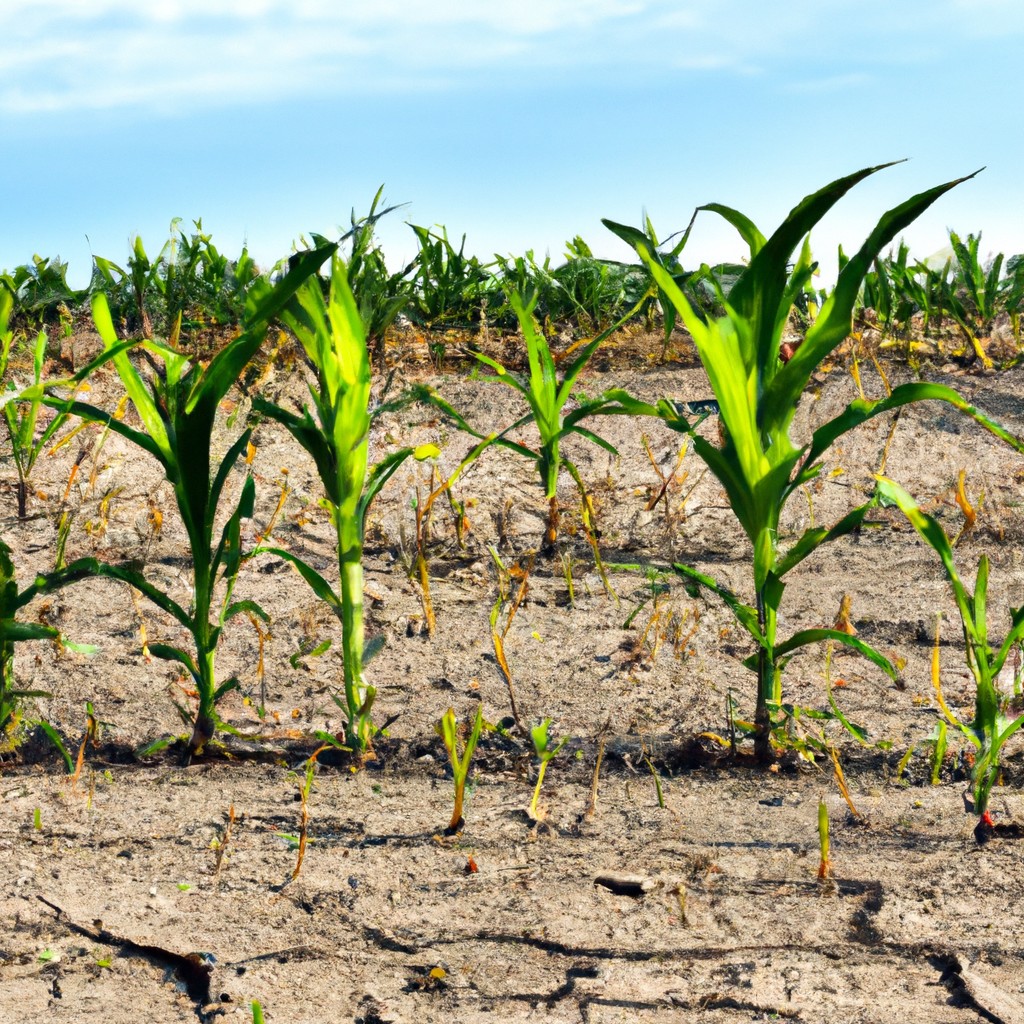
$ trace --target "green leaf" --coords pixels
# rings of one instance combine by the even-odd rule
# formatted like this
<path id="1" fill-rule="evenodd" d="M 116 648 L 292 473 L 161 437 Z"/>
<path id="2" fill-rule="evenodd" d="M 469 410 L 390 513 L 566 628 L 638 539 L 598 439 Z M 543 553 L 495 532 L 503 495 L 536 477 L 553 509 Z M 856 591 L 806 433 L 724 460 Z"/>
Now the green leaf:
<path id="1" fill-rule="evenodd" d="M 834 629 L 808 629 L 797 632 L 786 641 L 775 646 L 775 657 L 780 658 L 801 647 L 825 641 L 833 641 L 853 649 L 880 668 L 893 680 L 897 680 L 899 675 L 895 666 L 883 655 L 870 645 L 843 631 Z"/>
<path id="2" fill-rule="evenodd" d="M 877 507 L 877 500 L 873 500 L 854 509 L 830 529 L 818 527 L 807 529 L 790 548 L 783 557 L 779 559 L 774 570 L 776 577 L 783 576 L 823 544 L 854 532 L 862 525 L 867 513 Z"/>
<path id="3" fill-rule="evenodd" d="M 33 724 L 43 732 L 64 760 L 67 770 L 69 774 L 73 773 L 74 767 L 73 760 L 64 743 L 62 738 L 55 728 L 47 722 L 42 720 L 36 720 Z"/>
<path id="4" fill-rule="evenodd" d="M 318 597 L 326 603 L 340 617 L 342 613 L 342 606 L 341 601 L 332 587 L 318 572 L 297 556 L 283 549 L 272 547 L 259 547 L 253 554 L 270 554 L 280 558 L 292 564 Z"/>
<path id="5" fill-rule="evenodd" d="M 697 570 L 679 563 L 673 563 L 672 570 L 685 580 L 691 581 L 709 590 L 721 599 L 730 609 L 740 624 L 760 646 L 767 647 L 767 641 L 758 623 L 757 611 L 753 607 L 743 604 L 733 592 Z"/>
<path id="6" fill-rule="evenodd" d="M 168 463 L 174 460 L 166 428 L 157 405 L 150 390 L 128 358 L 127 354 L 122 350 L 112 358 L 122 382 L 146 429 L 146 433 L 161 453 L 161 462 Z M 114 352 L 119 347 L 106 296 L 101 292 L 96 292 L 92 299 L 92 310 L 94 322 L 106 348 Z M 117 429 L 114 425 L 117 421 L 111 421 L 111 429 Z"/>
<path id="7" fill-rule="evenodd" d="M 162 643 L 154 643 L 147 646 L 153 656 L 164 660 L 176 662 L 184 666 L 193 678 L 198 680 L 199 672 L 194 660 L 190 654 L 177 647 Z"/>
<path id="8" fill-rule="evenodd" d="M 1024 453 L 1024 440 L 1005 429 L 970 404 L 955 390 L 945 385 L 923 382 L 910 382 L 896 387 L 888 397 L 874 401 L 868 400 L 857 400 L 851 403 L 844 412 L 815 430 L 804 458 L 805 465 L 813 464 L 840 437 L 855 427 L 876 416 L 908 404 L 929 400 L 943 401 L 965 414 L 1015 450 Z"/>
<path id="9" fill-rule="evenodd" d="M 0 619 L 0 641 L 7 642 L 17 642 L 35 640 L 53 640 L 58 638 L 60 634 L 56 628 L 37 623 L 19 622 L 12 619 Z"/>
<path id="10" fill-rule="evenodd" d="M 777 374 L 765 394 L 764 401 L 769 407 L 784 408 L 794 407 L 815 368 L 850 333 L 852 313 L 865 275 L 880 252 L 892 239 L 946 192 L 980 172 L 972 174 L 943 184 L 915 196 L 884 214 L 856 255 L 852 257 L 840 273 L 836 285 L 813 324 L 808 330 L 803 344 Z M 882 168 L 877 167 L 858 173 L 857 180 Z"/>
<path id="11" fill-rule="evenodd" d="M 357 508 L 357 513 L 360 522 L 365 527 L 365 517 L 370 505 L 381 489 L 408 457 L 415 454 L 415 450 L 411 448 L 403 448 L 388 455 L 373 466 L 370 470 L 362 491 Z"/>
<path id="12" fill-rule="evenodd" d="M 268 614 L 256 601 L 247 599 L 234 602 L 228 606 L 224 613 L 223 619 L 225 622 L 239 614 L 252 614 L 259 618 L 263 621 L 269 623 L 270 619 Z"/>

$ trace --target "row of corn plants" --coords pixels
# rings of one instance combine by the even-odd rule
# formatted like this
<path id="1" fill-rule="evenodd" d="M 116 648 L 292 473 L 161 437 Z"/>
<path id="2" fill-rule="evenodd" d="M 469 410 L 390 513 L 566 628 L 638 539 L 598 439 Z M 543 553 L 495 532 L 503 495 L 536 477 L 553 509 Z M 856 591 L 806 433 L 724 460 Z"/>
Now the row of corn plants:
<path id="1" fill-rule="evenodd" d="M 6 582 L 0 623 L 6 708 L 25 696 L 13 676 L 12 643 L 54 635 L 17 617 L 34 596 L 92 576 L 128 583 L 175 620 L 191 638 L 191 649 L 151 643 L 151 654 L 179 664 L 195 682 L 197 710 L 180 709 L 191 732 L 182 740 L 185 760 L 201 755 L 220 725 L 216 704 L 238 681 L 218 678 L 214 657 L 223 630 L 236 615 L 266 616 L 256 601 L 232 599 L 240 568 L 257 553 L 285 559 L 338 618 L 342 636 L 344 734 L 333 739 L 360 760 L 373 753 L 376 689 L 364 674 L 362 550 L 367 507 L 406 458 L 429 458 L 437 449 L 398 449 L 371 468 L 368 461 L 368 436 L 375 414 L 418 399 L 433 404 L 476 440 L 474 459 L 496 444 L 534 461 L 550 506 L 546 540 L 553 549 L 559 528 L 555 488 L 562 465 L 573 475 L 587 510 L 587 492 L 576 468 L 560 454 L 559 441 L 573 433 L 614 451 L 582 421 L 602 414 L 653 417 L 684 435 L 721 485 L 753 551 L 749 593 L 741 596 L 682 562 L 660 568 L 724 601 L 750 638 L 754 652 L 746 662 L 755 679 L 756 708 L 751 733 L 757 758 L 773 759 L 785 724 L 784 668 L 795 650 L 815 643 L 845 644 L 895 678 L 898 669 L 881 653 L 843 629 L 809 629 L 780 639 L 777 626 L 788 572 L 825 543 L 853 532 L 883 501 L 897 504 L 940 555 L 957 598 L 979 693 L 973 722 L 954 721 L 980 748 L 975 769 L 976 805 L 983 816 L 998 769 L 999 748 L 1021 721 L 1007 722 L 994 677 L 1024 628 L 1016 611 L 1012 632 L 995 652 L 989 646 L 984 607 L 987 563 L 981 563 L 973 599 L 965 591 L 936 529 L 897 485 L 882 479 L 874 496 L 830 527 L 812 527 L 784 549 L 779 538 L 779 519 L 792 494 L 821 472 L 823 456 L 844 435 L 873 417 L 918 401 L 943 400 L 1020 452 L 1024 442 L 981 414 L 950 387 L 918 382 L 900 385 L 881 401 L 856 400 L 799 446 L 789 436 L 796 406 L 812 375 L 848 335 L 865 278 L 884 246 L 963 177 L 925 191 L 887 212 L 844 268 L 797 346 L 782 337 L 816 270 L 808 233 L 839 199 L 883 164 L 840 179 L 801 201 L 769 237 L 739 211 L 716 203 L 701 208 L 734 226 L 749 249 L 749 261 L 724 275 L 707 266 L 685 276 L 660 249 L 649 222 L 645 231 L 609 222 L 608 227 L 634 247 L 651 283 L 627 316 L 649 299 L 666 302 L 690 332 L 715 397 L 701 411 L 666 400 L 645 404 L 620 388 L 569 404 L 577 377 L 605 336 L 590 341 L 561 374 L 537 320 L 536 295 L 510 288 L 505 296 L 526 341 L 529 374 L 520 378 L 487 354 L 474 353 L 490 381 L 519 391 L 528 406 L 523 416 L 500 431 L 474 428 L 440 395 L 420 388 L 376 409 L 371 406 L 371 342 L 340 243 L 318 238 L 316 247 L 295 255 L 275 280 L 255 278 L 246 290 L 242 330 L 208 362 L 188 357 L 178 346 L 181 310 L 167 340 L 121 341 L 105 293 L 94 294 L 91 311 L 105 349 L 93 363 L 65 381 L 45 382 L 38 367 L 31 383 L 3 402 L 12 438 L 18 429 L 23 443 L 36 443 L 38 431 L 22 427 L 23 418 L 42 405 L 62 422 L 70 416 L 101 423 L 157 461 L 171 486 L 188 539 L 193 600 L 185 608 L 137 569 L 83 558 L 19 591 L 8 550 L 0 569 Z M 261 417 L 278 421 L 293 435 L 315 464 L 336 538 L 337 585 L 297 556 L 268 542 L 244 551 L 242 523 L 253 516 L 256 482 L 243 465 L 253 426 Z M 212 456 L 216 411 L 257 352 L 271 322 L 282 322 L 298 340 L 310 367 L 310 403 L 297 413 L 256 396 L 250 422 L 242 426 L 219 461 Z M 114 367 L 142 425 L 134 427 L 80 397 L 90 375 L 107 362 Z M 693 299 L 696 286 L 712 288 L 720 315 L 710 316 Z M 712 409 L 720 419 L 717 445 L 698 429 Z M 538 432 L 537 448 L 507 436 L 529 426 Z M 9 337 L 10 297 L 0 307 L 0 330 Z M 136 348 L 152 371 L 141 374 L 130 354 Z M 459 256 L 442 235 L 444 261 Z M 375 250 L 363 239 L 362 257 Z"/>
<path id="2" fill-rule="evenodd" d="M 549 330 L 572 323 L 577 334 L 596 333 L 621 320 L 626 310 L 637 309 L 652 326 L 656 311 L 665 310 L 670 333 L 674 312 L 649 293 L 650 278 L 643 266 L 596 258 L 581 236 L 567 241 L 564 262 L 553 266 L 550 255 L 539 261 L 532 250 L 519 257 L 496 254 L 489 263 L 465 254 L 465 235 L 456 247 L 445 228 L 411 225 L 417 248 L 415 258 L 399 269 L 389 269 L 373 229 L 379 219 L 397 207 L 382 208 L 379 191 L 365 217 L 354 216 L 345 238 L 349 281 L 378 365 L 382 365 L 383 342 L 388 329 L 400 316 L 432 333 L 435 356 L 444 355 L 443 333 L 447 328 L 476 329 L 479 325 L 514 326 L 518 317 L 508 298 L 510 291 L 533 294 L 537 315 Z M 260 271 L 244 248 L 237 260 L 224 257 L 196 220 L 192 234 L 179 229 L 175 220 L 170 237 L 155 256 L 149 255 L 141 238 L 135 237 L 127 260 L 120 262 L 94 255 L 91 282 L 85 289 L 72 289 L 67 282 L 67 264 L 40 258 L 0 276 L 0 284 L 15 300 L 15 320 L 27 329 L 59 325 L 69 333 L 74 317 L 98 292 L 106 295 L 115 327 L 121 337 L 167 335 L 180 318 L 183 341 L 213 329 L 229 330 L 243 319 L 246 292 L 258 279 L 266 285 L 271 275 Z M 711 306 L 716 299 L 712 288 L 695 289 L 693 300 Z M 677 245 L 664 257 L 681 276 Z M 312 243 L 319 246 L 328 239 L 313 234 Z"/>
<path id="3" fill-rule="evenodd" d="M 877 257 L 866 274 L 858 301 L 860 316 L 873 321 L 892 340 L 903 339 L 912 350 L 916 334 L 925 339 L 939 335 L 943 327 L 953 327 L 961 342 L 960 351 L 967 359 L 979 359 L 984 365 L 992 365 L 984 344 L 999 319 L 1005 316 L 1016 348 L 1021 346 L 1020 316 L 1024 307 L 1024 254 L 1007 257 L 1001 253 L 982 259 L 981 234 L 962 236 L 950 230 L 948 249 L 938 256 L 911 260 L 909 249 L 901 240 L 896 252 Z M 840 265 L 847 259 L 840 249 Z"/>
<path id="4" fill-rule="evenodd" d="M 515 326 L 518 315 L 507 297 L 511 291 L 533 295 L 536 314 L 548 331 L 570 323 L 577 334 L 595 334 L 622 319 L 627 310 L 653 328 L 659 318 L 667 341 L 679 317 L 673 304 L 645 265 L 597 258 L 579 235 L 566 242 L 564 262 L 554 266 L 550 256 L 538 260 L 532 250 L 515 257 L 496 254 L 490 263 L 465 254 L 466 235 L 455 245 L 445 228 L 410 224 L 418 251 L 401 269 L 389 269 L 374 230 L 379 219 L 399 207 L 383 207 L 380 189 L 365 216 L 351 215 L 351 228 L 345 235 L 349 280 L 378 366 L 383 366 L 384 335 L 399 316 L 432 332 L 434 355 L 444 357 L 446 328 L 474 329 L 480 325 Z M 67 285 L 67 263 L 39 257 L 0 276 L 0 285 L 13 295 L 16 321 L 31 329 L 48 324 L 69 332 L 75 315 L 97 291 L 105 294 L 120 336 L 166 336 L 180 317 L 182 339 L 190 339 L 210 330 L 228 330 L 242 321 L 247 290 L 256 280 L 269 281 L 245 249 L 233 260 L 220 252 L 198 219 L 188 233 L 174 220 L 166 243 L 151 257 L 138 236 L 125 262 L 94 255 L 90 286 L 77 290 Z M 981 235 L 950 233 L 947 255 L 914 260 L 902 240 L 895 253 L 877 254 L 863 280 L 857 299 L 858 316 L 876 324 L 888 336 L 911 343 L 915 318 L 925 339 L 947 324 L 957 328 L 966 357 L 989 361 L 982 343 L 999 317 L 1007 316 L 1017 347 L 1021 346 L 1020 317 L 1024 299 L 1024 258 L 1020 255 L 981 258 Z M 680 261 L 693 225 L 661 241 L 646 214 L 640 229 L 605 223 L 630 245 L 642 234 L 646 248 L 702 316 L 721 312 L 719 297 L 730 292 L 744 269 L 742 263 L 685 269 Z M 793 314 L 806 327 L 828 294 L 806 282 L 795 296 Z M 839 248 L 840 271 L 850 258 Z M 313 235 L 316 245 L 327 239 Z"/>

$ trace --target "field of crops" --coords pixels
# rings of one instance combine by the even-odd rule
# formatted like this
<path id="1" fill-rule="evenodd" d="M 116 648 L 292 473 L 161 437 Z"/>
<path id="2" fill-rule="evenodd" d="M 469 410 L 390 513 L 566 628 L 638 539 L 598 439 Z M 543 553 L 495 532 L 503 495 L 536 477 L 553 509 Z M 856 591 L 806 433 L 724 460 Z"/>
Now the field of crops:
<path id="1" fill-rule="evenodd" d="M 636 251 L 635 264 L 599 261 L 578 237 L 557 267 L 528 255 L 481 264 L 439 229 L 415 228 L 420 253 L 405 269 L 388 268 L 373 236 L 382 196 L 339 242 L 320 236 L 270 272 L 221 256 L 198 222 L 151 259 L 138 239 L 124 267 L 96 257 L 90 288 L 74 293 L 58 260 L 39 259 L 0 278 L 5 506 L 0 551 L 0 789 L 4 800 L 0 1019 L 310 1021 L 515 1020 L 1024 1020 L 1021 881 L 1024 570 L 1024 419 L 1019 362 L 1024 260 L 981 257 L 979 237 L 951 234 L 948 260 L 921 262 L 889 244 L 955 181 L 923 193 L 885 215 L 827 293 L 817 288 L 808 231 L 870 168 L 808 197 L 767 237 L 736 209 L 713 205 L 694 216 L 724 216 L 740 233 L 745 260 L 713 267 L 689 262 L 688 230 L 664 242 L 651 226 L 607 225 Z"/>

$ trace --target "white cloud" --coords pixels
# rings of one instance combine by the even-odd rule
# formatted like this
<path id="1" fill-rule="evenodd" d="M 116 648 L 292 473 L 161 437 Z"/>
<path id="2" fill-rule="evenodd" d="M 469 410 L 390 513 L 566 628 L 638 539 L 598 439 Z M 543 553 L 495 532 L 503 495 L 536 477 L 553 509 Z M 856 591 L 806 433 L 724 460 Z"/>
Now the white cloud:
<path id="1" fill-rule="evenodd" d="M 457 0 L 358 0 L 342 5 L 324 0 L 155 0 L 144 6 L 133 0 L 94 0 L 90 3 L 11 0 L 6 20 L 9 29 L 0 63 L 0 111 L 24 114 L 62 109 L 91 109 L 148 104 L 157 96 L 164 105 L 188 107 L 194 96 L 217 96 L 224 102 L 286 94 L 321 94 L 326 89 L 357 90 L 371 80 L 383 88 L 408 85 L 411 74 L 427 72 L 428 81 L 447 80 L 470 69 L 576 62 L 608 54 L 607 40 L 590 50 L 572 45 L 580 32 L 595 38 L 620 21 L 641 15 L 650 4 L 637 0 L 523 0 L 510 7 Z M 213 83 L 216 93 L 204 93 Z"/>
<path id="2" fill-rule="evenodd" d="M 911 38 L 925 57 L 938 52 L 930 39 L 939 29 L 962 28 L 962 36 L 1022 26 L 1024 5 L 1017 0 L 908 0 L 897 6 L 886 0 L 820 0 L 815 10 L 750 0 L 520 0 L 507 6 L 471 0 L 165 0 L 133 0 L 9 0 L 5 5 L 5 44 L 0 57 L 0 112 L 23 115 L 50 111 L 142 107 L 158 102 L 163 109 L 188 111 L 200 100 L 225 104 L 283 96 L 400 89 L 453 87 L 471 75 L 529 74 L 534 70 L 657 68 L 695 74 L 747 74 L 776 67 L 800 89 L 800 78 L 829 77 L 807 63 L 835 61 L 837 81 L 856 74 L 861 66 L 908 59 L 904 33 L 913 25 Z"/>

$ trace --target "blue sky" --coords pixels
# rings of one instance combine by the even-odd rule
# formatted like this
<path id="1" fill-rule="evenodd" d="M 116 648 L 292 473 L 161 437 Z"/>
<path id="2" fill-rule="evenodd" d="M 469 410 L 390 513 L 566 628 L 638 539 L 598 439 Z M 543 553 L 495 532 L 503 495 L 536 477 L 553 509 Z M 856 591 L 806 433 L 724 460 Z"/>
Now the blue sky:
<path id="1" fill-rule="evenodd" d="M 921 190 L 988 165 L 984 173 L 946 196 L 906 234 L 915 254 L 926 256 L 946 244 L 946 229 L 983 232 L 982 251 L 1024 252 L 1024 138 L 1020 130 L 1024 4 L 1016 0 L 819 0 L 811 6 L 744 0 L 523 0 L 500 6 L 473 0 L 45 0 L 6 0 L 0 67 L 1 270 L 29 261 L 34 253 L 68 259 L 74 284 L 87 280 L 92 252 L 121 262 L 135 233 L 155 253 L 176 216 L 187 228 L 197 216 L 222 250 L 234 256 L 245 242 L 264 266 L 285 255 L 302 232 L 330 233 L 367 207 L 381 183 L 390 202 L 410 204 L 382 222 L 380 236 L 395 265 L 416 251 L 406 222 L 443 225 L 480 257 L 532 249 L 561 261 L 565 239 L 581 234 L 600 256 L 626 255 L 600 222 L 602 216 L 636 224 L 645 208 L 662 235 L 685 227 L 695 206 L 714 201 L 737 207 L 768 233 L 803 195 L 859 167 L 906 157 L 908 162 L 878 174 L 844 199 L 814 233 L 811 244 L 827 269 L 838 242 L 855 249 L 884 210 Z M 701 214 L 683 263 L 742 257 L 738 236 L 714 215 Z"/>

